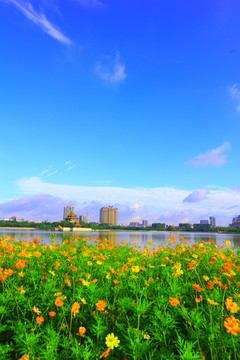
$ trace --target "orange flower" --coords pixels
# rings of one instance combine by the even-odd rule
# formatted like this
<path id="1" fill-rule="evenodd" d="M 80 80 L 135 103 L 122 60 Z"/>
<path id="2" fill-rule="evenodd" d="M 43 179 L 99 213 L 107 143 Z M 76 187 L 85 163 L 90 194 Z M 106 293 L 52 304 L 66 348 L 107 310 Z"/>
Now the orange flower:
<path id="1" fill-rule="evenodd" d="M 70 287 L 71 285 L 71 281 L 68 279 L 67 278 L 64 282 Z"/>
<path id="2" fill-rule="evenodd" d="M 105 358 L 109 355 L 110 349 L 111 351 L 110 347 L 108 348 L 107 349 L 107 350 L 103 352 L 101 356 L 99 357 L 101 358 Z"/>
<path id="3" fill-rule="evenodd" d="M 225 302 L 225 303 L 227 310 L 228 310 L 232 313 L 237 313 L 239 310 L 239 308 L 236 302 L 232 301 L 232 298 L 227 298 Z"/>
<path id="4" fill-rule="evenodd" d="M 179 299 L 177 298 L 170 297 L 170 300 L 169 301 L 172 306 L 178 306 L 180 303 Z"/>
<path id="5" fill-rule="evenodd" d="M 112 281 L 116 284 L 120 283 L 120 281 L 116 279 Z"/>
<path id="6" fill-rule="evenodd" d="M 52 317 L 56 316 L 56 312 L 54 311 L 50 311 L 49 314 L 50 317 Z"/>
<path id="7" fill-rule="evenodd" d="M 7 269 L 5 270 L 4 271 L 4 275 L 6 276 L 10 276 L 15 272 L 11 269 Z"/>
<path id="8" fill-rule="evenodd" d="M 74 317 L 75 317 L 78 312 L 79 314 L 80 304 L 78 302 L 74 302 L 72 306 L 71 311 L 72 312 Z"/>
<path id="9" fill-rule="evenodd" d="M 107 303 L 106 305 L 106 301 L 102 300 L 99 300 L 96 304 L 96 309 L 100 311 L 104 311 L 106 307 Z"/>
<path id="10" fill-rule="evenodd" d="M 197 303 L 201 301 L 202 301 L 202 296 L 198 297 L 200 298 L 195 298 L 195 302 Z"/>
<path id="11" fill-rule="evenodd" d="M 224 325 L 227 330 L 227 332 L 231 333 L 233 335 L 237 335 L 237 332 L 240 332 L 239 321 L 240 323 L 240 321 L 233 316 L 229 316 L 231 317 L 226 318 L 224 322 Z"/>
<path id="12" fill-rule="evenodd" d="M 62 297 L 58 297 L 57 299 L 56 297 L 55 304 L 58 308 L 59 307 L 63 306 L 64 302 L 63 303 L 63 298 Z"/>
<path id="13" fill-rule="evenodd" d="M 94 284 L 98 282 L 98 279 L 94 278 L 96 279 L 94 279 L 89 283 Z"/>
<path id="14" fill-rule="evenodd" d="M 191 285 L 193 286 L 192 287 L 196 290 L 200 292 L 204 289 L 202 288 L 197 284 L 195 283 Z"/>
<path id="15" fill-rule="evenodd" d="M 24 354 L 24 356 L 23 354 L 19 360 L 29 360 L 30 358 L 28 354 Z"/>
<path id="16" fill-rule="evenodd" d="M 34 251 L 32 255 L 35 257 L 40 257 L 42 255 L 39 251 L 35 251 L 35 253 Z"/>
<path id="17" fill-rule="evenodd" d="M 79 326 L 79 330 L 77 334 L 77 335 L 81 335 L 79 336 L 84 337 L 85 336 L 86 328 L 81 326 L 80 328 Z"/>
<path id="18" fill-rule="evenodd" d="M 45 320 L 44 317 L 40 316 L 39 316 L 37 318 L 36 316 L 36 321 L 40 326 L 44 321 Z"/>
<path id="19" fill-rule="evenodd" d="M 24 268 L 25 264 L 30 262 L 26 261 L 28 260 L 18 259 L 15 265 L 13 266 L 16 268 L 20 269 Z"/>

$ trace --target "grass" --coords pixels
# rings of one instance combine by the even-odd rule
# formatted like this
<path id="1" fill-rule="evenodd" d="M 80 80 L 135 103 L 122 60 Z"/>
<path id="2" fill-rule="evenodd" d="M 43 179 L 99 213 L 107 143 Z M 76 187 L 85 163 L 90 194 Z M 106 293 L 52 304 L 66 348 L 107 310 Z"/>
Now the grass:
<path id="1" fill-rule="evenodd" d="M 0 359 L 5 360 L 94 360 L 104 358 L 130 360 L 237 360 L 239 356 L 240 344 L 239 340 L 240 332 L 239 320 L 240 300 L 239 252 L 234 250 L 229 242 L 220 248 L 212 241 L 189 246 L 180 235 L 178 244 L 172 234 L 166 245 L 155 246 L 151 241 L 143 250 L 124 242 L 117 246 L 94 237 L 87 239 L 64 240 L 61 246 L 52 241 L 50 245 L 41 245 L 38 237 L 33 242 L 14 240 L 8 237 L 0 237 Z"/>

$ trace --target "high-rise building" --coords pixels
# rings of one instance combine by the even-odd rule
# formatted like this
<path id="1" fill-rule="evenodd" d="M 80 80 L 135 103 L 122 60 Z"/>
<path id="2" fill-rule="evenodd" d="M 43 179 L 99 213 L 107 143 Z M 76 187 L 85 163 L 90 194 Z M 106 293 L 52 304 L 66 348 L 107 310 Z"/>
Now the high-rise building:
<path id="1" fill-rule="evenodd" d="M 64 207 L 63 219 L 65 222 L 65 220 L 69 215 L 71 212 L 74 213 L 74 207 L 72 206 L 68 206 Z"/>
<path id="2" fill-rule="evenodd" d="M 148 220 L 142 220 L 142 227 L 147 227 L 148 225 Z"/>
<path id="3" fill-rule="evenodd" d="M 209 217 L 210 223 L 210 225 L 213 227 L 217 226 L 216 225 L 216 218 L 212 216 Z"/>
<path id="4" fill-rule="evenodd" d="M 80 215 L 79 217 L 79 221 L 81 221 L 87 223 L 88 223 L 88 215 Z"/>
<path id="5" fill-rule="evenodd" d="M 111 225 L 117 225 L 118 221 L 118 209 L 111 206 L 107 207 L 102 207 L 100 210 L 100 223 L 105 223 Z"/>

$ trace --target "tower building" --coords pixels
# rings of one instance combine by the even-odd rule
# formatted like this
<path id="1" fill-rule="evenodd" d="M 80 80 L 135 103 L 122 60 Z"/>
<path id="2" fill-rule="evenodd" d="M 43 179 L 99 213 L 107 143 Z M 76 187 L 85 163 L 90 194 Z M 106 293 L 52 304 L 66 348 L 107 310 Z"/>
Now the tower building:
<path id="1" fill-rule="evenodd" d="M 217 226 L 216 225 L 216 218 L 212 216 L 209 217 L 210 223 L 210 225 L 213 227 Z"/>
<path id="2" fill-rule="evenodd" d="M 100 210 L 100 223 L 105 223 L 111 225 L 117 225 L 118 221 L 118 209 L 111 206 L 107 207 L 102 207 Z"/>
<path id="3" fill-rule="evenodd" d="M 69 215 L 70 213 L 74 213 L 74 207 L 72 206 L 68 206 L 64 207 L 63 219 L 65 222 L 65 220 Z"/>

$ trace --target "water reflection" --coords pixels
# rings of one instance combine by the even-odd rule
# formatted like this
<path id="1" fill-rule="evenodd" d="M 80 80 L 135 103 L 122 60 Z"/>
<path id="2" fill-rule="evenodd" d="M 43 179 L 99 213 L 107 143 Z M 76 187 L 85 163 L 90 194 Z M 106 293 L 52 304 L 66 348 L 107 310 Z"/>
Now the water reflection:
<path id="1" fill-rule="evenodd" d="M 240 234 L 197 233 L 186 232 L 182 233 L 158 232 L 156 231 L 152 232 L 142 231 L 106 231 L 83 233 L 68 233 L 31 230 L 20 230 L 0 229 L 0 235 L 9 236 L 14 239 L 18 239 L 24 241 L 31 241 L 36 237 L 41 237 L 40 243 L 47 244 L 51 243 L 51 239 L 55 239 L 56 243 L 61 243 L 64 239 L 68 238 L 74 239 L 77 235 L 78 239 L 91 238 L 97 235 L 101 240 L 106 239 L 114 244 L 120 244 L 122 240 L 141 247 L 148 246 L 148 242 L 153 242 L 156 246 L 164 244 L 169 244 L 169 238 L 172 237 L 175 239 L 177 244 L 187 241 L 189 245 L 203 241 L 208 241 L 211 239 L 219 246 L 223 245 L 226 240 L 231 241 L 233 247 L 240 247 Z M 180 237 L 184 237 L 184 239 L 178 238 Z"/>

